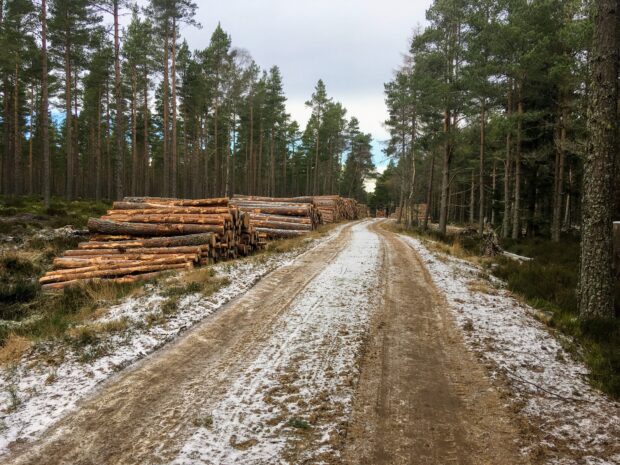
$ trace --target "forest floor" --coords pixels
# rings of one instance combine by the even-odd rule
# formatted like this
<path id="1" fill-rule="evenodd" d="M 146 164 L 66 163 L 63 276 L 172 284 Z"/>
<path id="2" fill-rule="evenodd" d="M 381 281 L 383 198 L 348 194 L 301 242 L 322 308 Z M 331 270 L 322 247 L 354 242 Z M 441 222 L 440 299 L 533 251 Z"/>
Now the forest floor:
<path id="1" fill-rule="evenodd" d="M 56 386 L 48 397 L 32 393 L 5 418 L 8 429 L 16 435 L 6 443 L 0 463 L 25 464 L 266 464 L 277 463 L 374 464 L 620 464 L 620 405 L 587 385 L 585 367 L 571 357 L 555 334 L 538 320 L 534 311 L 474 264 L 445 255 L 419 239 L 401 235 L 385 227 L 389 221 L 366 220 L 341 226 L 323 239 L 270 265 L 244 288 L 228 294 L 229 300 L 213 301 L 226 286 L 207 297 L 196 294 L 184 297 L 176 312 L 154 331 L 144 333 L 142 325 L 115 341 L 105 364 L 93 361 L 89 376 L 82 376 L 86 387 L 62 398 L 68 383 L 57 385 L 55 379 L 44 385 Z M 109 311 L 108 318 L 140 319 L 143 306 L 153 300 L 148 296 L 132 297 Z M 62 411 L 42 427 L 46 414 L 31 398 Z M 23 395 L 17 380 L 15 396 Z M 191 326 L 181 337 L 174 336 Z"/>

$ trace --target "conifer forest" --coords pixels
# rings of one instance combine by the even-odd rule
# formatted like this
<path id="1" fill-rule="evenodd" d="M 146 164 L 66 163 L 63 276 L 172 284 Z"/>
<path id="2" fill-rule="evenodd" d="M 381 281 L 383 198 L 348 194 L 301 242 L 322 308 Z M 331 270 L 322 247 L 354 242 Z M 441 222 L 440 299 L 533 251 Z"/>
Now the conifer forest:
<path id="1" fill-rule="evenodd" d="M 76 0 L 0 0 L 0 464 L 316 465 L 620 465 L 620 0 Z"/>

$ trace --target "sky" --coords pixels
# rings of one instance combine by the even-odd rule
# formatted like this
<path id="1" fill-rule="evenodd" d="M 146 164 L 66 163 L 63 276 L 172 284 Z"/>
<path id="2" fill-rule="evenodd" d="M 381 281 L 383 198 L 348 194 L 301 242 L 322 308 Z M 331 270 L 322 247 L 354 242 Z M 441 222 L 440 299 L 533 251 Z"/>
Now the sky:
<path id="1" fill-rule="evenodd" d="M 329 95 L 348 109 L 348 117 L 355 116 L 360 120 L 361 131 L 372 133 L 374 139 L 373 154 L 378 167 L 388 164 L 381 151 L 383 142 L 389 137 L 383 123 L 387 117 L 383 94 L 383 84 L 391 79 L 395 70 L 400 64 L 414 30 L 425 23 L 425 13 L 432 0 L 195 0 L 199 7 L 196 18 L 202 25 L 201 29 L 186 26 L 181 33 L 193 50 L 207 48 L 212 33 L 219 22 L 232 39 L 233 47 L 246 49 L 264 70 L 278 64 L 282 72 L 288 111 L 304 128 L 310 113 L 304 104 L 310 96 L 318 79 L 324 79 Z"/>

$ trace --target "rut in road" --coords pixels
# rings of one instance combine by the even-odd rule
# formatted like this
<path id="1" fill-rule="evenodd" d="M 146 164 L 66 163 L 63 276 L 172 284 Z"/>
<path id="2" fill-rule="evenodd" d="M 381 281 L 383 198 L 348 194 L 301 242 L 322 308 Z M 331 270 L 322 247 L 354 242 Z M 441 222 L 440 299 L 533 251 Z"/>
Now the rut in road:
<path id="1" fill-rule="evenodd" d="M 497 393 L 487 379 L 481 366 L 467 350 L 443 299 L 437 292 L 427 271 L 413 248 L 397 235 L 376 224 L 371 228 L 382 238 L 386 250 L 383 275 L 385 296 L 384 305 L 374 313 L 364 359 L 345 451 L 346 464 L 424 464 L 440 465 L 455 464 L 498 464 L 507 465 L 523 463 L 517 448 L 518 433 L 512 425 L 511 417 L 503 408 Z"/>
<path id="2" fill-rule="evenodd" d="M 514 445 L 516 435 L 480 367 L 467 352 L 441 300 L 413 250 L 393 234 L 382 229 L 377 221 L 365 221 L 345 226 L 336 236 L 301 256 L 291 264 L 274 271 L 243 296 L 228 305 L 173 344 L 118 375 L 32 445 L 24 445 L 9 458 L 10 463 L 33 464 L 178 464 L 366 463 L 370 464 L 519 463 Z"/>

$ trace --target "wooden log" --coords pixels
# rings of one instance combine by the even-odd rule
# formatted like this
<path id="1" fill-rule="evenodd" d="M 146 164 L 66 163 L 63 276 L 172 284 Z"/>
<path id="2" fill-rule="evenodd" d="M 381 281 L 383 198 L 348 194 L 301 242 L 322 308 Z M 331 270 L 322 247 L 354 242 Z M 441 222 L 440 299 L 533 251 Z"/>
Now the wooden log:
<path id="1" fill-rule="evenodd" d="M 223 235 L 225 231 L 224 226 L 210 225 L 182 224 L 154 224 L 126 222 L 119 222 L 92 218 L 88 220 L 87 227 L 91 232 L 117 235 L 115 234 L 138 236 L 170 236 L 187 234 L 212 233 Z"/>
<path id="2" fill-rule="evenodd" d="M 114 209 L 107 211 L 108 215 L 127 215 L 156 214 L 164 215 L 173 214 L 208 215 L 217 214 L 232 214 L 231 208 L 227 207 L 181 207 L 150 204 L 130 204 L 123 202 L 114 202 Z M 117 208 L 117 204 L 122 204 L 123 207 L 131 206 L 136 208 Z"/>
<path id="3" fill-rule="evenodd" d="M 312 225 L 312 219 L 308 217 L 282 216 L 284 215 L 272 215 L 256 213 L 250 213 L 251 220 L 265 221 L 269 221 L 286 222 L 300 224 L 308 225 Z"/>
<path id="4" fill-rule="evenodd" d="M 294 203 L 312 203 L 314 197 L 307 196 L 303 197 L 281 198 L 269 197 L 255 196 L 239 195 L 235 194 L 232 200 L 246 200 L 267 202 Z"/>
<path id="5" fill-rule="evenodd" d="M 104 216 L 100 219 L 105 220 L 118 222 L 141 223 L 164 224 L 192 224 L 215 225 L 224 225 L 231 224 L 233 220 L 232 215 L 228 214 L 198 215 L 179 215 L 173 214 L 169 215 L 149 214 L 144 215 L 114 215 Z"/>
<path id="6" fill-rule="evenodd" d="M 263 233 L 265 238 L 288 238 L 301 236 L 307 233 L 306 231 L 292 230 L 287 230 L 267 228 L 258 227 L 257 230 L 259 233 Z"/>
<path id="7" fill-rule="evenodd" d="M 107 277 L 113 277 L 150 272 L 159 271 L 179 269 L 189 269 L 194 266 L 190 263 L 182 263 L 178 264 L 145 265 L 121 268 L 115 268 L 85 272 L 66 273 L 43 277 L 38 281 L 42 284 L 47 284 L 55 282 L 89 279 Z"/>
<path id="8" fill-rule="evenodd" d="M 126 241 L 106 242 L 100 242 L 94 241 L 81 243 L 77 246 L 81 249 L 88 249 L 105 248 L 109 249 L 122 248 L 155 248 L 168 247 L 191 246 L 199 246 L 207 244 L 214 246 L 217 239 L 216 235 L 209 233 L 197 234 L 179 236 L 174 236 L 158 238 L 138 238 Z"/>
<path id="9" fill-rule="evenodd" d="M 141 260 L 129 261 L 121 263 L 108 263 L 104 262 L 79 268 L 53 270 L 46 273 L 41 279 L 46 278 L 52 278 L 56 276 L 62 276 L 67 274 L 80 273 L 87 273 L 96 271 L 111 270 L 135 266 L 152 265 L 162 265 L 188 263 L 188 260 L 182 256 L 176 256 L 172 258 L 160 258 L 153 260 Z"/>
<path id="10" fill-rule="evenodd" d="M 249 204 L 239 203 L 238 206 L 242 211 L 253 213 L 282 215 L 291 216 L 299 216 L 310 217 L 310 205 L 300 207 L 294 206 L 284 206 L 264 204 Z"/>
<path id="11" fill-rule="evenodd" d="M 192 206 L 196 207 L 209 206 L 220 206 L 222 205 L 227 206 L 230 200 L 226 198 L 193 199 L 160 198 L 156 197 L 126 197 L 122 200 L 126 202 L 135 203 L 153 203 L 157 204 L 189 207 Z"/>
<path id="12" fill-rule="evenodd" d="M 196 254 L 209 249 L 210 245 L 203 245 L 201 246 L 173 247 L 165 247 L 159 248 L 155 247 L 151 248 L 121 248 L 103 249 L 99 248 L 91 249 L 86 249 L 68 250 L 64 252 L 64 256 L 72 257 L 106 255 L 131 254 L 149 254 L 153 255 L 162 254 Z M 87 245 L 90 243 L 84 243 Z"/>
<path id="13" fill-rule="evenodd" d="M 155 255 L 147 254 L 127 254 L 109 255 L 82 257 L 59 257 L 53 260 L 53 264 L 56 269 L 81 268 L 100 265 L 105 266 L 116 264 L 122 264 L 126 265 L 131 262 L 131 264 L 148 263 L 154 263 L 160 259 L 167 259 L 166 262 L 172 262 L 174 259 L 181 258 L 181 262 L 199 261 L 198 260 L 202 253 L 196 253 L 192 254 L 159 254 Z"/>
<path id="14" fill-rule="evenodd" d="M 287 230 L 295 230 L 307 232 L 312 230 L 312 226 L 309 224 L 300 224 L 287 222 L 269 221 L 265 221 L 258 219 L 253 218 L 252 223 L 255 227 L 260 228 L 276 229 Z"/>
<path id="15" fill-rule="evenodd" d="M 114 278 L 108 279 L 104 278 L 100 278 L 88 280 L 80 279 L 55 283 L 51 283 L 42 285 L 42 290 L 47 291 L 59 291 L 69 287 L 94 283 L 111 283 L 122 284 L 148 280 L 153 279 L 161 275 L 164 271 L 160 271 L 156 272 L 146 273 L 126 276 L 119 278 Z"/>

